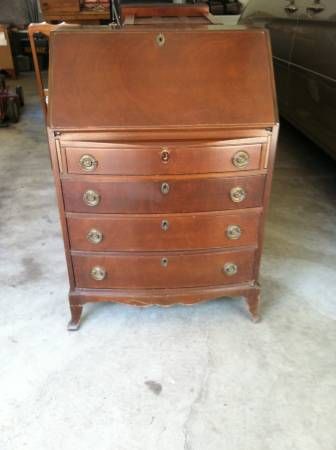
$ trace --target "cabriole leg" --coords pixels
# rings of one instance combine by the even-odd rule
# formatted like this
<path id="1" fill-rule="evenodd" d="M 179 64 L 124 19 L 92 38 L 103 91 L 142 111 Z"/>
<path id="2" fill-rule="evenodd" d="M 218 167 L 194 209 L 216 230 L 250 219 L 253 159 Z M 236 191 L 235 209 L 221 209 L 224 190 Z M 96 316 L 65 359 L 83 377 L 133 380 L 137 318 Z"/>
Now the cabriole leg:
<path id="1" fill-rule="evenodd" d="M 256 290 L 252 290 L 247 294 L 246 294 L 245 298 L 252 321 L 256 323 L 260 321 L 261 317 L 259 312 L 260 306 L 260 290 L 258 289 L 254 289 Z"/>
<path id="2" fill-rule="evenodd" d="M 71 305 L 70 303 L 71 319 L 67 328 L 70 331 L 75 331 L 79 329 L 80 324 L 80 320 L 83 308 L 83 306 L 81 305 Z"/>

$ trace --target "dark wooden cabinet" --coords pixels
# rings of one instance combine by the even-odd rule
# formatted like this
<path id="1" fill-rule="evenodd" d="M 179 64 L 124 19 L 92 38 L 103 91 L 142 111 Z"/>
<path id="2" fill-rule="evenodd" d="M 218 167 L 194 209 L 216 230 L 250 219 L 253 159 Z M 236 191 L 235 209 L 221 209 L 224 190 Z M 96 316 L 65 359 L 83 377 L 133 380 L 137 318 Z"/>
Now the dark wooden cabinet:
<path id="1" fill-rule="evenodd" d="M 42 0 L 41 3 L 41 7 L 43 11 L 47 13 L 51 12 L 58 13 L 63 12 L 67 13 L 72 12 L 79 12 L 80 10 L 80 0 Z"/>
<path id="2" fill-rule="evenodd" d="M 111 301 L 139 305 L 189 304 L 221 297 L 244 296 L 253 319 L 258 318 L 260 288 L 258 282 L 265 214 L 269 198 L 278 129 L 278 124 L 268 32 L 249 29 L 228 30 L 217 26 L 161 26 L 114 30 L 109 28 L 73 29 L 60 27 L 51 37 L 48 121 L 48 133 L 69 274 L 71 318 L 69 329 L 77 329 L 83 306 L 86 302 Z"/>

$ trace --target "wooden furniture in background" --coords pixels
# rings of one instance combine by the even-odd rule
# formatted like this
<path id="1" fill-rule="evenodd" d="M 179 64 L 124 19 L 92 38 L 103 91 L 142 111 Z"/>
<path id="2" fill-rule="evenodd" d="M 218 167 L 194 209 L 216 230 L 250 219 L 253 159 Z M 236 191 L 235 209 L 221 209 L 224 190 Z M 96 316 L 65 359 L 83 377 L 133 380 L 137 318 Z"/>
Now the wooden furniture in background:
<path id="1" fill-rule="evenodd" d="M 70 282 L 71 331 L 78 328 L 83 307 L 86 302 L 109 301 L 142 306 L 155 305 L 189 304 L 221 297 L 245 297 L 251 316 L 257 321 L 260 289 L 258 282 L 265 216 L 269 199 L 278 128 L 278 124 L 270 46 L 267 32 L 261 29 L 229 30 L 215 26 L 154 26 L 121 29 L 57 30 L 51 34 L 51 48 L 48 120 L 48 134 Z"/>
<path id="2" fill-rule="evenodd" d="M 43 13 L 49 13 L 47 12 L 56 13 L 63 13 L 61 12 L 72 13 L 79 12 L 80 10 L 80 0 L 41 0 L 40 4 L 42 9 Z"/>
<path id="3" fill-rule="evenodd" d="M 43 113 L 46 121 L 47 119 L 48 95 L 48 90 L 45 86 L 42 75 L 38 57 L 37 52 L 35 37 L 38 33 L 49 38 L 52 31 L 54 31 L 59 27 L 64 27 L 68 26 L 75 27 L 75 25 L 70 25 L 64 22 L 57 25 L 53 25 L 46 22 L 40 23 L 33 23 L 29 25 L 28 29 L 28 33 L 31 49 L 36 80 L 38 92 L 39 95 Z"/>
<path id="4" fill-rule="evenodd" d="M 208 5 L 204 3 L 192 4 L 163 4 L 156 3 L 152 4 L 121 4 L 121 15 L 123 23 L 127 25 L 140 24 L 147 24 L 149 19 L 151 24 L 166 22 L 172 22 L 181 23 L 185 22 L 191 24 L 195 23 L 210 22 L 207 18 L 209 15 L 209 9 Z M 196 18 L 201 19 L 202 20 L 193 20 Z"/>
<path id="5" fill-rule="evenodd" d="M 46 120 L 47 118 L 48 91 L 44 84 L 38 59 L 36 46 L 35 39 L 35 34 L 41 34 L 49 38 L 50 37 L 50 33 L 56 29 L 58 25 L 52 25 L 44 22 L 40 23 L 30 24 L 28 28 L 28 34 L 31 47 L 34 67 L 36 79 L 38 92 L 40 99 L 43 112 Z"/>
<path id="6" fill-rule="evenodd" d="M 4 71 L 5 73 L 13 78 L 16 78 L 16 73 L 11 48 L 8 32 L 8 26 L 6 25 L 0 24 L 0 70 Z"/>
<path id="7" fill-rule="evenodd" d="M 49 22 L 60 22 L 64 21 L 70 23 L 98 23 L 103 20 L 110 20 L 110 9 L 107 1 L 96 2 L 96 7 L 92 1 L 86 3 L 79 0 L 41 0 L 41 7 L 44 19 Z"/>

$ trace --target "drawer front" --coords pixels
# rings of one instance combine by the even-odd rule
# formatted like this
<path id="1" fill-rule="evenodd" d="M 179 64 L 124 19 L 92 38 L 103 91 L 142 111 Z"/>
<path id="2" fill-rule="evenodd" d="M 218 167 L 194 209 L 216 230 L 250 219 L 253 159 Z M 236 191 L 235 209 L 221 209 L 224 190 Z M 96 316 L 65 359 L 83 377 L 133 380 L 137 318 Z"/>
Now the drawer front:
<path id="1" fill-rule="evenodd" d="M 97 288 L 101 289 L 116 288 L 171 288 L 205 286 L 210 286 L 241 283 L 251 281 L 253 274 L 254 250 L 247 251 L 183 254 L 170 253 L 155 255 L 136 255 L 132 254 L 106 255 L 90 255 L 84 256 L 72 255 L 76 284 L 78 288 Z"/>
<path id="2" fill-rule="evenodd" d="M 187 212 L 220 211 L 228 209 L 235 209 L 255 207 L 261 206 L 263 197 L 265 178 L 264 174 L 259 176 L 233 177 L 228 178 L 218 177 L 184 177 L 171 179 L 167 178 L 117 178 L 98 181 L 96 177 L 92 181 L 85 178 L 63 178 L 62 183 L 65 209 L 69 212 L 108 213 L 150 213 Z"/>
<path id="3" fill-rule="evenodd" d="M 216 213 L 182 214 L 154 215 L 135 216 L 131 215 L 119 216 L 107 215 L 87 216 L 71 214 L 67 219 L 71 248 L 75 250 L 90 251 L 144 251 L 179 250 L 251 246 L 257 244 L 258 232 L 260 216 L 260 212 L 243 212 L 238 214 Z"/>
<path id="4" fill-rule="evenodd" d="M 259 170 L 261 166 L 262 144 L 233 145 L 227 146 L 222 144 L 212 145 L 207 144 L 201 145 L 172 145 L 164 146 L 149 144 L 145 146 L 135 146 L 116 144 L 108 147 L 81 147 L 67 146 L 65 150 L 68 172 L 76 174 L 99 174 L 122 175 L 137 175 L 192 174 L 217 172 Z"/>

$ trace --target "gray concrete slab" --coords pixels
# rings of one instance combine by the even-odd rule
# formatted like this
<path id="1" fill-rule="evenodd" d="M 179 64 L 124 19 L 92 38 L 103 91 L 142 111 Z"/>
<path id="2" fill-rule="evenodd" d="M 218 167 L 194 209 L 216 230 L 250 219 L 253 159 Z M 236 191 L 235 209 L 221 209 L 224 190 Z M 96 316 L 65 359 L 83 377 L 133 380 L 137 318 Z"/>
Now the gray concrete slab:
<path id="1" fill-rule="evenodd" d="M 1 256 L 0 341 L 0 450 L 7 450 L 271 450 L 336 450 L 335 418 L 336 414 L 336 299 L 336 245 L 335 164 L 317 148 L 285 123 L 282 127 L 262 264 L 263 321 L 255 325 L 249 320 L 242 300 L 220 300 L 191 307 L 152 308 L 142 309 L 121 305 L 103 304 L 86 306 L 82 328 L 76 334 L 65 331 L 68 318 L 66 269 L 43 121 L 32 76 L 22 78 L 27 104 L 20 123 L 0 131 L 1 182 L 0 245 Z"/>

